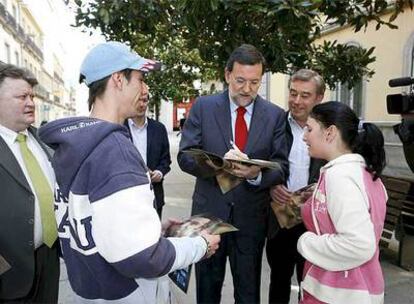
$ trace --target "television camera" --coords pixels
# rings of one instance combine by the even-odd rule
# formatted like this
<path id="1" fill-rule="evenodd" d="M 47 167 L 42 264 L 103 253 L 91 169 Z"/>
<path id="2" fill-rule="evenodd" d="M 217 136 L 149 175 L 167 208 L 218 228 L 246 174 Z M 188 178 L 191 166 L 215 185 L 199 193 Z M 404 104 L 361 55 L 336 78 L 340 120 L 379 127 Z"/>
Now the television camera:
<path id="1" fill-rule="evenodd" d="M 404 114 L 411 113 L 414 109 L 414 88 L 413 86 L 414 82 L 414 78 L 407 77 L 392 79 L 388 82 L 390 87 L 397 87 L 406 86 L 410 85 L 410 89 L 409 93 L 397 94 L 393 94 L 387 95 L 387 110 L 389 114 Z"/>
<path id="2" fill-rule="evenodd" d="M 408 77 L 392 79 L 388 82 L 390 87 L 410 86 L 409 93 L 393 94 L 387 95 L 387 110 L 389 114 L 400 114 L 402 117 L 401 123 L 394 126 L 394 131 L 399 137 L 403 145 L 404 154 L 407 162 L 412 172 L 414 172 L 414 85 L 414 78 Z"/>

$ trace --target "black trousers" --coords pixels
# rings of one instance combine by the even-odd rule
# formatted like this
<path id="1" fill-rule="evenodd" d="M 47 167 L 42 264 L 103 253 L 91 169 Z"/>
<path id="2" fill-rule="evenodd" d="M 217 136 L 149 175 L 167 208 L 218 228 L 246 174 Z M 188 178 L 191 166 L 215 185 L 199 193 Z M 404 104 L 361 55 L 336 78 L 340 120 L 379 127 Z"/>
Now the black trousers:
<path id="1" fill-rule="evenodd" d="M 234 233 L 228 233 L 221 236 L 220 246 L 215 255 L 208 259 L 202 261 L 196 264 L 196 281 L 197 303 L 201 304 L 212 303 L 220 303 L 221 298 L 221 294 L 225 273 L 227 257 L 229 258 L 230 266 L 233 279 L 235 303 L 250 303 L 248 304 L 260 303 L 260 292 L 261 266 L 264 243 L 258 244 L 257 252 L 248 254 L 241 252 L 237 245 L 237 238 L 234 237 Z"/>
<path id="2" fill-rule="evenodd" d="M 35 250 L 35 273 L 32 287 L 28 295 L 23 298 L 8 300 L 0 300 L 0 303 L 52 303 L 57 303 L 58 301 L 60 266 L 59 256 L 58 253 L 59 241 L 56 241 L 51 249 L 44 245 Z"/>
<path id="3" fill-rule="evenodd" d="M 271 271 L 270 275 L 269 298 L 269 304 L 289 304 L 291 289 L 291 281 L 296 265 L 296 274 L 298 283 L 302 281 L 303 269 L 305 260 L 297 251 L 297 242 L 299 238 L 306 230 L 303 224 L 300 224 L 290 229 L 280 229 L 274 238 L 267 240 L 266 249 L 267 258 Z"/>

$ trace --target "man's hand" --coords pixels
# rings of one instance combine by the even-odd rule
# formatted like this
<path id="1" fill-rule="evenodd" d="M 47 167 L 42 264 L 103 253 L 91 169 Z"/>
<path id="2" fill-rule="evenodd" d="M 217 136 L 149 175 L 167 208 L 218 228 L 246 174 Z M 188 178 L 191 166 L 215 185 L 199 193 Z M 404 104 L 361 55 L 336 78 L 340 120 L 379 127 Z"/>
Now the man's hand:
<path id="1" fill-rule="evenodd" d="M 181 220 L 174 218 L 169 218 L 165 220 L 161 223 L 162 231 L 162 235 L 164 235 L 167 229 L 172 225 L 182 224 L 183 222 Z"/>
<path id="2" fill-rule="evenodd" d="M 276 185 L 270 189 L 270 194 L 272 198 L 272 200 L 284 204 L 288 203 L 291 197 L 291 192 L 283 185 Z"/>
<path id="3" fill-rule="evenodd" d="M 259 174 L 261 169 L 259 166 L 249 165 L 243 165 L 239 163 L 235 162 L 233 162 L 233 167 L 229 172 L 234 175 L 238 177 L 239 177 L 252 180 L 257 178 Z M 246 154 L 242 152 L 235 146 L 234 145 L 235 149 L 231 149 L 224 155 L 224 159 L 235 160 L 246 160 L 250 158 Z"/>
<path id="4" fill-rule="evenodd" d="M 246 154 L 242 152 L 238 149 L 231 149 L 224 155 L 224 159 L 237 160 L 246 160 L 250 158 Z M 237 148 L 236 145 L 235 147 Z"/>
<path id="5" fill-rule="evenodd" d="M 158 170 L 151 171 L 150 169 L 149 173 L 150 173 L 151 182 L 153 183 L 157 183 L 161 181 L 163 177 L 163 174 Z"/>
<path id="6" fill-rule="evenodd" d="M 221 239 L 220 235 L 213 235 L 208 232 L 208 230 L 203 230 L 199 233 L 203 237 L 207 244 L 207 249 L 205 257 L 208 258 L 212 256 L 217 250 L 219 248 L 219 244 Z"/>
<path id="7" fill-rule="evenodd" d="M 301 197 L 303 198 L 303 202 L 304 201 L 308 200 L 312 195 L 314 190 L 313 188 L 311 189 L 310 189 L 301 193 Z"/>
<path id="8" fill-rule="evenodd" d="M 233 162 L 233 167 L 234 168 L 229 171 L 234 175 L 243 178 L 252 180 L 257 178 L 261 170 L 262 169 L 258 166 L 252 165 L 243 165 L 235 162 L 234 164 Z"/>

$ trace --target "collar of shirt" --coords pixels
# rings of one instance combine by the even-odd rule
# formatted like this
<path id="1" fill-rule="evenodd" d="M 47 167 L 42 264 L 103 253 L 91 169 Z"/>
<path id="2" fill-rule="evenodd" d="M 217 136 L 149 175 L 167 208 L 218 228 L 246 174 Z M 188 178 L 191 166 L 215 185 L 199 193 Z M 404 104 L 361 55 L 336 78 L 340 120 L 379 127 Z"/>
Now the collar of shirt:
<path id="1" fill-rule="evenodd" d="M 27 129 L 24 130 L 20 132 L 16 132 L 0 124 L 0 135 L 6 142 L 9 146 L 14 144 L 18 135 L 19 134 L 23 134 L 29 137 L 29 133 Z"/>
<path id="2" fill-rule="evenodd" d="M 231 123 L 232 131 L 232 135 L 233 141 L 235 138 L 235 125 L 237 117 L 237 109 L 239 106 L 235 104 L 230 95 L 229 93 L 230 105 Z M 254 101 L 251 103 L 246 107 L 245 106 L 246 112 L 244 116 L 244 117 L 248 130 L 250 129 L 250 124 L 252 116 L 254 105 Z"/>
<path id="3" fill-rule="evenodd" d="M 145 117 L 145 121 L 143 125 L 144 126 L 137 126 L 135 122 L 130 118 L 129 120 L 128 118 L 128 123 L 130 128 L 134 128 L 140 131 L 141 130 L 146 129 L 148 124 L 148 119 L 149 118 Z"/>
<path id="4" fill-rule="evenodd" d="M 237 116 L 237 108 L 239 107 L 233 100 L 229 92 L 230 108 L 231 113 L 236 113 Z M 254 99 L 246 108 L 245 106 L 246 112 L 247 115 L 252 116 L 252 114 L 254 106 Z"/>
<path id="5" fill-rule="evenodd" d="M 291 112 L 288 112 L 288 121 L 291 127 L 291 130 L 293 126 L 294 127 L 299 128 L 303 130 L 304 128 L 300 126 L 296 120 L 295 120 L 291 114 Z"/>

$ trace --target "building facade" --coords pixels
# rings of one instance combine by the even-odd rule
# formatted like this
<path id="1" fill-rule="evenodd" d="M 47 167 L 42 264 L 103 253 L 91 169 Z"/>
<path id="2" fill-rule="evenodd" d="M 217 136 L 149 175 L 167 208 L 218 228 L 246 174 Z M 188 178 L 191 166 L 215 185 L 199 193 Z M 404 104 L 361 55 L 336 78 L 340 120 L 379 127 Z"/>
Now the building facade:
<path id="1" fill-rule="evenodd" d="M 35 75 L 39 83 L 35 88 L 36 122 L 37 127 L 43 121 L 48 121 L 66 116 L 71 116 L 76 114 L 72 89 L 66 87 L 62 77 L 63 71 L 59 58 L 53 53 L 53 70 L 45 68 L 44 36 L 44 32 L 36 19 L 31 12 L 29 7 L 23 0 L 0 0 L 0 60 L 6 63 L 10 63 L 28 69 Z"/>
<path id="2" fill-rule="evenodd" d="M 402 150 L 402 146 L 398 138 L 394 133 L 392 126 L 400 122 L 400 115 L 388 115 L 386 105 L 386 95 L 407 92 L 409 87 L 390 88 L 387 83 L 390 79 L 409 76 L 414 78 L 414 12 L 408 8 L 393 22 L 399 29 L 391 29 L 383 25 L 379 30 L 375 30 L 375 23 L 370 24 L 367 29 L 355 33 L 352 27 L 337 27 L 325 31 L 323 35 L 316 43 L 321 43 L 325 40 L 331 41 L 336 40 L 340 43 L 358 45 L 367 49 L 375 46 L 374 56 L 376 56 L 376 61 L 368 66 L 376 72 L 371 79 L 361 79 L 360 83 L 350 91 L 345 84 L 338 84 L 336 90 L 327 90 L 324 100 L 336 100 L 346 103 L 351 106 L 361 119 L 375 123 L 382 129 L 386 141 L 387 163 L 386 174 L 405 177 L 412 177 L 412 173 L 407 166 Z M 288 75 L 274 74 L 271 79 L 270 99 L 287 109 L 288 85 Z M 391 13 L 382 16 L 383 20 L 388 20 Z"/>

